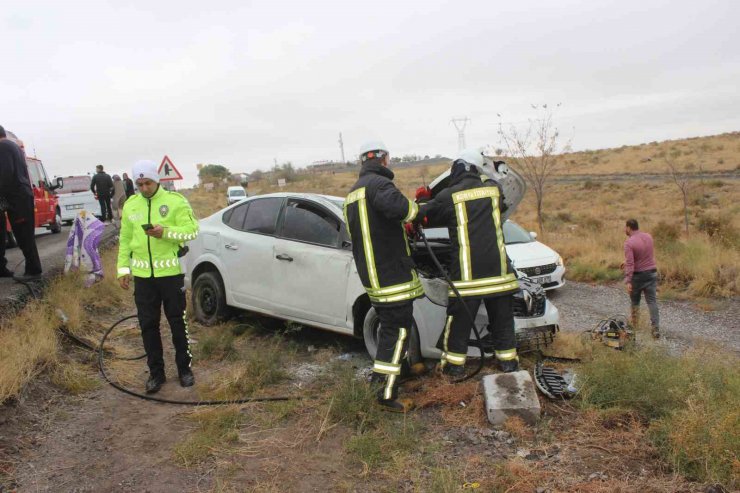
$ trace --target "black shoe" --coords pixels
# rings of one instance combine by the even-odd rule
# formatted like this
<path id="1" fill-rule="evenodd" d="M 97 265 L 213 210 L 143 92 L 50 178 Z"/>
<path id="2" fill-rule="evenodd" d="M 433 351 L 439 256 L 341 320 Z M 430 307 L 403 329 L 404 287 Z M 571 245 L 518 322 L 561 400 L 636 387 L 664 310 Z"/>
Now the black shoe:
<path id="1" fill-rule="evenodd" d="M 660 339 L 661 335 L 659 328 L 655 327 L 653 327 L 652 330 L 652 335 L 653 339 L 657 340 Z"/>
<path id="2" fill-rule="evenodd" d="M 518 359 L 499 361 L 499 366 L 502 372 L 507 373 L 515 372 L 519 370 L 519 366 Z"/>
<path id="3" fill-rule="evenodd" d="M 7 269 L 7 268 L 3 268 L 5 269 L 0 270 L 0 278 L 11 278 L 14 276 L 14 272 Z"/>
<path id="4" fill-rule="evenodd" d="M 401 413 L 405 413 L 413 409 L 414 407 L 413 401 L 409 399 L 378 399 L 377 402 L 381 409 L 392 412 Z"/>
<path id="5" fill-rule="evenodd" d="M 193 373 L 189 371 L 179 375 L 179 379 L 181 387 L 189 387 L 193 386 L 195 381 Z"/>
<path id="6" fill-rule="evenodd" d="M 466 375 L 466 371 L 464 365 L 455 365 L 448 363 L 442 368 L 442 374 L 449 377 L 456 378 L 461 378 Z"/>
<path id="7" fill-rule="evenodd" d="M 41 279 L 41 273 L 36 274 L 32 274 L 24 273 L 23 275 L 19 276 L 13 276 L 13 279 L 17 281 L 24 282 L 28 282 L 37 280 Z"/>
<path id="8" fill-rule="evenodd" d="M 162 375 L 163 376 L 150 376 L 146 383 L 146 394 L 153 394 L 158 392 L 166 381 L 166 377 Z"/>

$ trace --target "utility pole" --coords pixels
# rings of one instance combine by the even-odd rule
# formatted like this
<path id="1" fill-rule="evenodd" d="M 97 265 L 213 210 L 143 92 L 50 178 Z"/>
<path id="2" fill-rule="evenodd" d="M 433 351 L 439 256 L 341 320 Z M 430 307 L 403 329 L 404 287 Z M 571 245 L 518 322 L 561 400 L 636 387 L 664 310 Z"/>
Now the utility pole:
<path id="1" fill-rule="evenodd" d="M 346 163 L 344 150 L 344 146 L 343 141 L 342 134 L 340 131 L 339 136 L 339 141 L 338 141 L 340 148 L 341 154 L 342 164 L 345 164 Z"/>
<path id="2" fill-rule="evenodd" d="M 465 130 L 466 126 L 471 120 L 467 117 L 462 118 L 453 118 L 450 122 L 454 125 L 458 132 L 458 142 L 459 152 L 466 148 L 465 135 Z"/>

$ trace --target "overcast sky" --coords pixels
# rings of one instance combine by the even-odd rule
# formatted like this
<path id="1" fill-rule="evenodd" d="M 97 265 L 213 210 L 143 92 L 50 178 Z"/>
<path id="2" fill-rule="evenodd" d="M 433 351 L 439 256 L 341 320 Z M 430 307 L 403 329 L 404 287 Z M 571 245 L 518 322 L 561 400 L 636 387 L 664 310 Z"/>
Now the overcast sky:
<path id="1" fill-rule="evenodd" d="M 534 115 L 530 103 L 563 103 L 555 117 L 562 132 L 573 136 L 574 149 L 599 148 L 740 130 L 740 0 L 499 1 L 379 1 L 365 2 L 216 0 L 212 1 L 75 1 L 5 0 L 0 7 L 0 124 L 17 133 L 44 162 L 50 175 L 87 172 L 100 162 L 113 172 L 125 171 L 139 158 L 159 160 L 167 153 L 191 184 L 195 179 L 195 163 L 220 163 L 237 172 L 269 168 L 275 159 L 304 166 L 318 160 L 339 159 L 338 133 L 343 132 L 347 158 L 354 157 L 363 139 L 381 137 L 396 156 L 409 153 L 453 156 L 457 150 L 457 134 L 449 119 L 467 115 L 471 120 L 466 132 L 467 145 L 497 144 L 498 113 L 508 122 L 523 122 Z"/>

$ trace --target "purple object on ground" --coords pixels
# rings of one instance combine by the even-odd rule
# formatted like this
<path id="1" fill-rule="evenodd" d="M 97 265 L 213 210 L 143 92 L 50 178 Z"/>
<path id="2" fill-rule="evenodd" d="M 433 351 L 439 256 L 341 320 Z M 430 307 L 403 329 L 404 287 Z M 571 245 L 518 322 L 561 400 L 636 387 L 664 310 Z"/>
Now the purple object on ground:
<path id="1" fill-rule="evenodd" d="M 103 270 L 102 263 L 98 248 L 105 225 L 91 214 L 86 213 L 77 216 L 67 242 L 64 272 L 75 271 L 80 269 L 89 272 L 84 285 L 88 288 L 103 276 Z"/>

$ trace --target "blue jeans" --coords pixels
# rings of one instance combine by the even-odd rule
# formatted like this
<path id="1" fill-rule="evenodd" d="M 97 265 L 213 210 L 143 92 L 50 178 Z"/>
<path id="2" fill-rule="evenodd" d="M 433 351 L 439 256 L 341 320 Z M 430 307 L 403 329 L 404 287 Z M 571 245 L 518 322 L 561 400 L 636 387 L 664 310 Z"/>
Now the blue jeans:
<path id="1" fill-rule="evenodd" d="M 633 274 L 632 281 L 632 291 L 630 296 L 632 305 L 633 323 L 636 319 L 643 291 L 645 295 L 645 300 L 648 305 L 652 328 L 659 329 L 659 315 L 657 303 L 657 283 L 658 277 L 656 272 L 643 272 Z"/>

